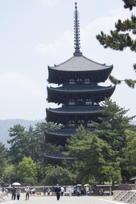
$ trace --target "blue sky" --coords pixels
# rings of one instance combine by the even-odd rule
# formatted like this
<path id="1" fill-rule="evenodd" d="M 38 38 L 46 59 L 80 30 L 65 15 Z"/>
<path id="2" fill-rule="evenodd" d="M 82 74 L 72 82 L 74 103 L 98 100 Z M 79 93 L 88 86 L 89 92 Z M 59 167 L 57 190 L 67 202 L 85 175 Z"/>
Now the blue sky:
<path id="1" fill-rule="evenodd" d="M 47 66 L 60 63 L 72 56 L 74 50 L 73 45 L 73 24 L 74 0 L 0 0 L 0 96 L 1 100 L 0 111 L 0 119 L 14 119 L 19 118 L 36 120 L 34 119 L 43 119 L 46 115 L 45 108 L 50 106 L 46 103 L 47 70 Z M 124 19 L 131 15 L 130 11 L 123 9 L 123 0 L 97 0 L 93 1 L 87 0 L 78 0 L 78 9 L 80 14 L 81 36 L 81 47 L 83 54 L 91 59 L 101 63 L 105 63 L 109 65 L 113 64 L 114 66 L 113 74 L 117 77 L 121 79 L 125 77 L 131 78 L 135 78 L 135 75 L 131 68 L 131 67 L 135 61 L 135 54 L 128 51 L 122 52 L 117 52 L 109 49 L 105 49 L 100 45 L 95 36 L 102 30 L 108 33 L 113 27 L 118 18 Z M 132 115 L 136 114 L 136 103 L 135 101 L 136 89 L 131 89 L 123 84 L 118 86 L 112 98 L 120 106 L 130 110 L 128 115 Z"/>

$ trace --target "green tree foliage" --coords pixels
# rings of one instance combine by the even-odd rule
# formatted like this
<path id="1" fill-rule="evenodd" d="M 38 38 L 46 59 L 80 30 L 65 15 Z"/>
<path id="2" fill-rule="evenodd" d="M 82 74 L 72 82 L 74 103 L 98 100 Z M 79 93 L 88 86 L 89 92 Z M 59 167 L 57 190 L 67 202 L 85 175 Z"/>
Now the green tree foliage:
<path id="1" fill-rule="evenodd" d="M 15 166 L 11 164 L 7 164 L 3 171 L 2 175 L 3 179 L 3 183 L 6 183 L 10 184 L 14 182 L 15 180 L 16 182 L 16 170 Z"/>
<path id="2" fill-rule="evenodd" d="M 3 183 L 4 181 L 3 172 L 5 168 L 5 166 L 6 166 L 8 161 L 7 158 L 7 151 L 5 147 L 1 142 L 0 145 L 0 182 Z"/>
<path id="3" fill-rule="evenodd" d="M 127 111 L 122 108 L 118 107 L 115 103 L 107 99 L 104 104 L 103 117 L 99 119 L 99 123 L 93 123 L 92 126 L 94 130 L 88 133 L 82 126 L 78 128 L 77 134 L 74 138 L 74 135 L 68 142 L 68 149 L 70 155 L 76 155 L 78 159 L 76 160 L 74 164 L 80 178 L 80 181 L 85 182 L 89 181 L 90 182 L 97 182 L 112 181 L 113 183 L 116 181 L 121 181 L 123 175 L 121 175 L 121 162 L 126 150 L 127 146 L 127 137 L 126 130 L 131 130 L 132 128 L 129 123 L 132 118 L 126 116 Z"/>
<path id="4" fill-rule="evenodd" d="M 16 163 L 23 159 L 22 158 L 28 154 L 28 140 L 27 135 L 25 129 L 25 128 L 20 125 L 16 125 L 12 128 L 10 128 L 9 132 L 10 140 L 8 142 L 10 145 L 9 152 L 10 158 L 13 163 Z"/>
<path id="5" fill-rule="evenodd" d="M 99 118 L 100 119 L 100 123 L 93 123 L 93 126 L 96 130 L 96 134 L 102 139 L 103 139 L 109 143 L 107 144 L 110 144 L 113 150 L 117 151 L 118 154 L 122 154 L 121 153 L 126 144 L 126 135 L 125 133 L 126 129 L 130 129 L 133 127 L 130 125 L 130 121 L 135 117 L 128 117 L 126 114 L 127 112 L 128 111 L 123 108 L 121 108 L 114 102 L 108 99 L 106 99 L 104 105 L 103 103 L 104 108 L 103 113 L 103 117 Z"/>
<path id="6" fill-rule="evenodd" d="M 103 117 L 99 119 L 99 123 L 91 123 L 92 131 L 87 131 L 82 125 L 78 128 L 76 136 L 70 138 L 67 146 L 68 152 L 64 154 L 77 157 L 77 160 L 71 161 L 64 161 L 60 163 L 60 166 L 53 165 L 53 167 L 44 162 L 44 156 L 45 152 L 48 154 L 63 152 L 63 147 L 53 145 L 45 142 L 45 134 L 46 130 L 60 128 L 53 123 L 38 123 L 35 127 L 31 127 L 27 130 L 23 127 L 19 125 L 12 127 L 9 132 L 10 134 L 9 147 L 8 156 L 6 153 L 7 151 L 1 143 L 0 147 L 1 159 L 1 166 L 0 167 L 1 173 L 0 182 L 11 183 L 17 180 L 26 185 L 40 184 L 51 185 L 55 185 L 58 183 L 62 185 L 66 184 L 85 183 L 93 183 L 98 182 L 102 183 L 106 181 L 119 181 L 123 178 L 124 181 L 128 180 L 131 176 L 135 176 L 135 160 L 136 154 L 135 150 L 136 142 L 136 127 L 129 124 L 133 117 L 127 117 L 126 115 L 127 111 L 119 107 L 110 100 L 106 100 L 104 104 Z"/>
<path id="7" fill-rule="evenodd" d="M 77 168 L 78 175 L 77 173 L 77 175 L 80 182 L 84 183 L 88 182 L 93 183 L 102 183 L 105 181 L 112 181 L 113 177 L 118 182 L 121 178 L 120 173 L 120 169 L 118 163 L 114 164 L 111 161 L 111 157 L 113 156 L 113 152 L 107 142 L 99 138 L 95 133 L 96 132 L 86 132 L 85 134 L 85 129 L 81 126 L 79 128 L 77 132 L 77 137 L 72 137 L 69 141 L 68 150 L 69 148 L 69 153 L 75 156 L 76 155 L 78 159 L 76 160 L 75 161 L 75 168 Z M 79 134 L 80 136 L 79 138 L 78 136 Z M 116 172 L 115 170 L 116 167 Z"/>
<path id="8" fill-rule="evenodd" d="M 43 154 L 45 143 L 45 135 L 46 123 L 42 123 L 44 122 L 40 123 L 37 123 L 35 126 L 35 128 L 31 127 L 30 126 L 28 131 L 26 131 L 27 143 L 27 152 L 25 156 L 30 156 L 32 159 L 40 164 L 41 163 L 43 163 Z"/>
<path id="9" fill-rule="evenodd" d="M 45 152 L 49 152 L 49 153 L 56 149 L 58 147 L 56 147 L 44 141 L 46 141 L 45 139 L 46 131 L 51 130 L 57 129 L 61 127 L 51 122 L 48 123 L 40 123 L 36 124 L 36 127 L 35 128 L 33 137 L 35 137 L 35 158 L 37 158 L 36 161 L 43 163 L 44 161 L 43 162 L 44 154 Z"/>
<path id="10" fill-rule="evenodd" d="M 136 131 L 134 130 L 126 130 L 127 140 L 127 147 L 125 149 L 125 153 L 123 158 L 122 159 L 122 174 L 124 174 L 124 180 L 127 181 L 132 177 L 135 176 L 136 168 Z"/>
<path id="11" fill-rule="evenodd" d="M 126 175 L 125 171 L 123 171 L 123 160 L 125 153 L 126 155 L 127 141 L 127 131 L 131 130 L 132 131 L 133 130 L 133 126 L 130 123 L 134 117 L 128 117 L 126 114 L 127 112 L 128 111 L 123 108 L 121 108 L 114 103 L 110 100 L 106 100 L 104 105 L 105 107 L 103 113 L 103 117 L 99 119 L 102 122 L 98 123 L 94 123 L 93 126 L 96 129 L 95 132 L 99 138 L 100 138 L 106 141 L 110 146 L 113 152 L 113 154 L 111 158 L 111 161 L 116 163 L 119 164 L 119 165 L 121 169 L 121 175 L 124 180 L 126 180 Z"/>
<path id="12" fill-rule="evenodd" d="M 136 33 L 136 16 L 134 15 L 132 15 L 130 19 L 127 19 L 123 21 L 119 19 L 117 23 L 115 25 L 115 30 L 111 30 L 110 33 L 110 35 L 105 34 L 102 30 L 101 33 L 96 36 L 99 41 L 104 47 L 105 48 L 111 48 L 115 50 L 123 51 L 126 48 L 131 48 L 129 49 L 133 52 L 136 52 L 136 41 L 135 37 Z M 126 84 L 130 87 L 134 88 L 135 84 L 136 84 L 136 80 L 129 79 L 121 80 L 114 78 L 116 77 L 111 76 L 110 78 L 113 83 L 115 84 L 119 84 L 122 82 L 120 81 L 125 81 Z M 129 8 L 131 11 L 135 6 L 136 8 L 136 1 L 134 0 L 123 0 L 125 9 L 126 8 Z M 136 64 L 134 64 L 133 67 L 136 72 Z"/>
<path id="13" fill-rule="evenodd" d="M 41 123 L 37 123 L 34 128 L 30 126 L 28 130 L 27 130 L 23 127 L 20 125 L 16 125 L 9 130 L 10 139 L 8 142 L 10 146 L 9 149 L 8 153 L 9 159 L 11 163 L 16 165 L 25 157 L 31 157 L 33 161 L 35 161 L 38 165 L 38 173 L 37 178 L 39 182 L 43 179 L 44 175 L 44 169 L 45 161 L 44 156 L 45 152 L 50 153 L 54 151 L 58 153 L 61 148 L 62 150 L 62 147 L 52 145 L 45 142 L 45 135 L 46 131 L 51 129 L 52 130 L 60 128 L 60 127 L 53 123 L 47 123 L 43 122 Z M 26 179 L 29 180 L 29 178 Z"/>
<path id="14" fill-rule="evenodd" d="M 70 173 L 72 172 L 68 171 L 69 170 L 65 168 L 60 166 L 53 166 L 49 165 L 49 166 L 45 168 L 45 178 L 44 182 L 46 182 L 43 184 L 48 185 L 54 185 L 58 184 L 63 185 L 69 185 L 73 183 L 74 175 Z"/>
<path id="15" fill-rule="evenodd" d="M 26 185 L 35 185 L 37 182 L 37 164 L 29 157 L 24 157 L 22 161 L 18 163 L 20 164 L 17 165 L 17 174 L 18 178 L 20 181 L 21 182 Z"/>
<path id="16" fill-rule="evenodd" d="M 44 161 L 44 153 L 46 149 L 50 149 L 50 145 L 46 144 L 45 141 L 45 132 L 50 129 L 60 128 L 58 126 L 53 123 L 47 123 L 41 122 L 43 123 L 37 123 L 35 127 L 36 128 L 31 127 L 27 130 L 25 130 L 25 128 L 20 125 L 15 125 L 14 127 L 10 128 L 9 133 L 10 139 L 8 142 L 10 146 L 9 151 L 9 155 L 11 162 L 16 163 L 17 163 L 21 160 L 26 156 L 29 157 L 29 156 L 35 161 L 43 165 Z"/>
<path id="17" fill-rule="evenodd" d="M 1 178 L 2 174 L 7 162 L 7 152 L 5 147 L 1 142 L 0 144 L 0 176 Z"/>
<path id="18" fill-rule="evenodd" d="M 124 4 L 124 8 L 129 8 L 131 10 L 134 8 L 132 7 L 136 7 L 136 0 L 123 0 Z"/>

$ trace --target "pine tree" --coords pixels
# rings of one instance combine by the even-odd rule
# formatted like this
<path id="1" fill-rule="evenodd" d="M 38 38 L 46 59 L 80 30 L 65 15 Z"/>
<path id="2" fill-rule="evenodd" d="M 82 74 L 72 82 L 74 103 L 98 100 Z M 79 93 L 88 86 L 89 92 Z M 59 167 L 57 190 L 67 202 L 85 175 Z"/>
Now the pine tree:
<path id="1" fill-rule="evenodd" d="M 121 179 L 125 177 L 122 173 L 123 159 L 126 152 L 127 144 L 127 137 L 126 130 L 133 130 L 133 126 L 129 122 L 134 118 L 126 116 L 127 110 L 119 107 L 114 103 L 110 100 L 107 99 L 104 103 L 103 117 L 99 118 L 99 122 L 95 122 L 91 124 L 93 131 L 86 131 L 81 125 L 77 131 L 77 135 L 70 138 L 68 142 L 68 150 L 69 154 L 77 157 L 74 164 L 75 164 L 74 169 L 77 173 L 78 178 L 80 178 L 79 182 L 97 182 L 102 183 L 106 181 L 110 181 L 114 183 L 116 181 L 121 181 Z"/>
<path id="2" fill-rule="evenodd" d="M 37 181 L 37 164 L 30 158 L 32 157 L 25 157 L 22 159 L 23 160 L 19 162 L 17 166 L 17 176 L 18 178 L 23 184 L 28 185 L 35 185 Z"/>
<path id="3" fill-rule="evenodd" d="M 9 153 L 8 151 L 10 160 L 13 164 L 20 162 L 18 161 L 22 160 L 22 158 L 28 154 L 29 154 L 28 151 L 28 140 L 26 132 L 24 127 L 18 124 L 13 127 L 9 129 L 9 134 L 10 138 L 8 142 L 10 144 Z"/>
<path id="4" fill-rule="evenodd" d="M 6 165 L 7 161 L 7 151 L 5 147 L 1 142 L 0 145 L 0 177 L 1 177 L 3 170 Z"/>
<path id="5" fill-rule="evenodd" d="M 130 18 L 123 21 L 119 19 L 117 23 L 115 23 L 115 30 L 111 30 L 110 33 L 110 35 L 105 34 L 102 30 L 101 33 L 96 36 L 96 37 L 99 41 L 104 47 L 105 48 L 111 48 L 115 50 L 123 51 L 125 48 L 129 48 L 132 52 L 136 52 L 136 39 L 132 36 L 135 36 L 136 34 L 136 16 L 134 15 L 133 14 Z M 136 83 L 136 80 L 129 79 L 119 80 L 112 76 L 110 76 L 110 80 L 116 85 L 121 83 L 121 81 L 125 81 L 125 82 L 129 87 L 134 88 Z M 136 0 L 123 0 L 124 4 L 124 8 L 129 8 L 131 11 L 135 6 L 136 8 Z M 133 66 L 135 73 L 136 71 L 136 64 L 134 64 Z"/>
<path id="6" fill-rule="evenodd" d="M 133 8 L 134 6 L 135 8 L 136 4 L 136 0 L 123 0 L 124 4 L 124 8 L 129 8 L 131 11 Z"/>
<path id="7" fill-rule="evenodd" d="M 128 181 L 131 177 L 135 177 L 136 167 L 136 131 L 134 130 L 128 130 L 126 131 L 127 139 L 127 145 L 125 149 L 125 153 L 121 163 L 122 169 L 122 173 L 124 177 L 123 179 L 126 181 Z"/>

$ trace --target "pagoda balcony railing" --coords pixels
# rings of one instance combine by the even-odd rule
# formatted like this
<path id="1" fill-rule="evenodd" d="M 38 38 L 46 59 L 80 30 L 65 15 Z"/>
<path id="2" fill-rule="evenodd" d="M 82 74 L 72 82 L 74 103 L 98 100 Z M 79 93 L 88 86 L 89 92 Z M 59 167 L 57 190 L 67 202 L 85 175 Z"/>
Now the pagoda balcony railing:
<path id="1" fill-rule="evenodd" d="M 79 123 L 78 126 L 73 128 L 72 126 L 71 128 L 69 127 L 70 128 L 67 127 L 55 130 L 49 130 L 45 131 L 45 135 L 48 135 L 50 137 L 57 137 L 64 138 L 68 138 L 72 136 L 76 135 L 78 127 L 81 125 Z M 95 129 L 91 127 L 90 129 L 91 120 L 90 122 L 89 120 L 90 123 L 88 123 L 88 127 L 90 127 L 85 129 L 88 131 L 91 131 Z"/>
<path id="2" fill-rule="evenodd" d="M 77 105 L 73 106 L 64 106 L 66 105 L 62 106 L 63 107 L 52 109 L 54 108 L 45 109 L 49 112 L 60 114 L 63 114 L 61 115 L 66 114 L 68 115 L 71 114 L 69 115 L 73 114 L 71 115 L 76 114 L 94 114 L 98 113 L 103 110 L 103 107 L 99 106 L 100 105 L 88 106 L 75 106 Z"/>
<path id="3" fill-rule="evenodd" d="M 47 89 L 51 92 L 56 93 L 54 92 L 61 93 L 70 93 L 81 92 L 79 93 L 83 92 L 84 94 L 84 92 L 88 93 L 89 92 L 93 93 L 98 92 L 100 93 L 102 91 L 109 91 L 116 88 L 114 87 L 116 86 L 106 86 L 108 87 L 104 86 L 94 85 L 90 85 L 78 84 L 80 85 L 74 84 L 76 85 L 67 85 L 56 87 L 47 87 Z"/>
<path id="4" fill-rule="evenodd" d="M 60 154 L 55 153 L 57 154 L 53 153 L 55 154 L 50 154 L 46 153 L 43 155 L 47 158 L 52 159 L 65 160 L 76 160 L 77 158 L 78 157 L 70 156 L 66 156 L 60 153 Z"/>
<path id="5" fill-rule="evenodd" d="M 68 83 L 64 84 L 65 85 L 78 85 L 76 84 L 81 85 L 92 85 L 90 86 L 95 85 L 97 85 L 97 83 L 89 81 L 91 80 L 87 78 L 88 79 L 81 80 L 83 79 L 79 80 L 77 78 L 76 82 L 75 79 L 70 79 Z"/>
<path id="6" fill-rule="evenodd" d="M 47 130 L 45 133 L 46 135 L 53 136 L 67 137 L 72 136 L 76 134 L 76 129 L 74 128 L 60 128 L 62 129 L 52 130 Z"/>

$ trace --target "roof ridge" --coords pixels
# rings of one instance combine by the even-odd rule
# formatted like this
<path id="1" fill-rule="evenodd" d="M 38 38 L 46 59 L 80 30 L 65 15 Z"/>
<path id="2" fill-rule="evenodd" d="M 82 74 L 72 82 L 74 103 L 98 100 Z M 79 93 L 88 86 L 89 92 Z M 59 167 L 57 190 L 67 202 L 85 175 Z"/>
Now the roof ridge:
<path id="1" fill-rule="evenodd" d="M 74 56 L 73 56 L 68 59 L 59 64 L 56 65 L 56 64 L 53 66 L 49 66 L 50 68 L 57 67 L 64 64 L 65 63 L 71 60 Z"/>
<path id="2" fill-rule="evenodd" d="M 61 66 L 63 71 L 87 71 L 85 70 L 89 71 L 89 70 L 93 71 L 106 69 L 113 68 L 113 65 L 108 65 L 96 62 L 83 55 L 79 56 L 73 56 L 68 59 L 57 65 L 51 66 L 47 66 L 52 69 L 56 69 L 61 70 Z"/>
<path id="3" fill-rule="evenodd" d="M 81 56 L 86 59 L 99 65 L 102 65 L 108 67 L 112 67 L 114 65 L 106 65 L 104 62 L 103 64 L 101 63 L 95 62 L 97 61 L 92 60 L 89 58 L 83 55 Z"/>

